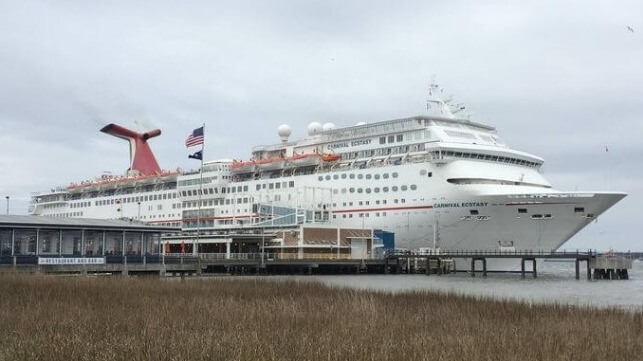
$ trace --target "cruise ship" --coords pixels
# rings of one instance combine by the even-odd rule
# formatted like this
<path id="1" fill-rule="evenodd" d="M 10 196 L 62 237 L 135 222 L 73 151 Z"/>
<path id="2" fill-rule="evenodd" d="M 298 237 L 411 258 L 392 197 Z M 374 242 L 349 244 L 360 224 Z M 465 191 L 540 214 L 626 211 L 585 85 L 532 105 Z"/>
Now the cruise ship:
<path id="1" fill-rule="evenodd" d="M 291 141 L 291 129 L 287 124 L 278 127 L 279 143 L 254 147 L 246 160 L 225 159 L 206 162 L 197 172 L 161 171 L 147 145 L 147 140 L 160 134 L 159 130 L 143 133 L 135 133 L 116 125 L 106 126 L 102 131 L 128 140 L 131 148 L 131 166 L 126 175 L 117 178 L 110 175 L 33 195 L 31 213 L 52 216 L 102 218 L 132 218 L 147 222 L 181 226 L 185 234 L 209 234 L 257 229 L 291 227 L 304 224 L 314 224 L 362 229 L 380 229 L 395 233 L 396 247 L 411 249 L 494 250 L 555 250 L 626 195 L 620 192 L 570 191 L 556 190 L 542 175 L 543 158 L 509 147 L 498 135 L 495 128 L 459 116 L 463 107 L 445 99 L 437 85 L 431 85 L 427 105 L 428 114 L 340 128 L 331 123 L 311 123 L 308 127 L 308 137 Z"/>

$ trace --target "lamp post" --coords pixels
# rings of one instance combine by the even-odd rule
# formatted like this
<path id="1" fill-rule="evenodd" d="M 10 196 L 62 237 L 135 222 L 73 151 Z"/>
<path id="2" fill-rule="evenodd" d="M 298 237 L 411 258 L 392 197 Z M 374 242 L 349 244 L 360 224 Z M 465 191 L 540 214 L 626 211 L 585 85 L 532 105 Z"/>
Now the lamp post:
<path id="1" fill-rule="evenodd" d="M 9 215 L 9 203 L 10 197 L 8 196 L 4 197 L 6 198 L 6 215 Z"/>
<path id="2" fill-rule="evenodd" d="M 262 230 L 262 235 L 261 254 L 261 266 L 263 272 L 265 265 L 264 255 L 265 256 L 264 252 L 265 246 L 265 227 L 263 227 Z"/>

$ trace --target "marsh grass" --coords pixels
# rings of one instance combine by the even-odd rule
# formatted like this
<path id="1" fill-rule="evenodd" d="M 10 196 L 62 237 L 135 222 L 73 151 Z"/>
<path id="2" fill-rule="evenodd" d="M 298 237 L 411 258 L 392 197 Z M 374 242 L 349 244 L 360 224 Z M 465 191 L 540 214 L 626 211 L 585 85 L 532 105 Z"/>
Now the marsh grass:
<path id="1" fill-rule="evenodd" d="M 394 294 L 331 288 L 313 282 L 275 282 L 257 279 L 241 280 L 217 279 L 170 282 L 157 279 L 139 279 L 30 276 L 2 276 L 0 280 L 0 360 L 513 360 L 640 360 L 643 353 L 643 313 L 611 309 L 590 309 L 559 305 L 529 305 L 508 301 L 477 300 L 471 297 L 445 295 L 423 292 Z"/>

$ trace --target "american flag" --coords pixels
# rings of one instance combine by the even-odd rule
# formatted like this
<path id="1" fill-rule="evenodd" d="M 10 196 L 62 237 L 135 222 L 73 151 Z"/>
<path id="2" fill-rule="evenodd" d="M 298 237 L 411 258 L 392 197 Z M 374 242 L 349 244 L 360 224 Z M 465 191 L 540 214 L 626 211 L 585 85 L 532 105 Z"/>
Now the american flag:
<path id="1" fill-rule="evenodd" d="M 197 145 L 203 144 L 204 142 L 204 127 L 202 126 L 200 127 L 195 129 L 188 137 L 185 142 L 186 147 L 191 147 Z"/>

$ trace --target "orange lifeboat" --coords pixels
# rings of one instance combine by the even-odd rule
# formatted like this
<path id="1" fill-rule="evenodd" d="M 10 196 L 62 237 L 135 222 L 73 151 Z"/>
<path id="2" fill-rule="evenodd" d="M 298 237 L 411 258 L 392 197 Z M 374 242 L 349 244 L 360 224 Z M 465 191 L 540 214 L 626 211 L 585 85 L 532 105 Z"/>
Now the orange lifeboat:
<path id="1" fill-rule="evenodd" d="M 322 160 L 326 162 L 335 162 L 340 160 L 341 159 L 341 155 L 335 154 L 325 154 L 322 156 Z"/>
<path id="2" fill-rule="evenodd" d="M 275 170 L 279 169 L 284 168 L 286 161 L 286 159 L 277 157 L 278 158 L 267 158 L 254 161 L 261 170 Z"/>
<path id="3" fill-rule="evenodd" d="M 298 167 L 315 165 L 319 163 L 320 155 L 316 153 L 309 153 L 303 154 L 295 155 L 287 159 L 287 160 L 290 165 Z"/>
<path id="4" fill-rule="evenodd" d="M 244 173 L 251 172 L 253 171 L 256 164 L 254 161 L 234 161 L 229 167 L 232 172 L 235 173 Z"/>

